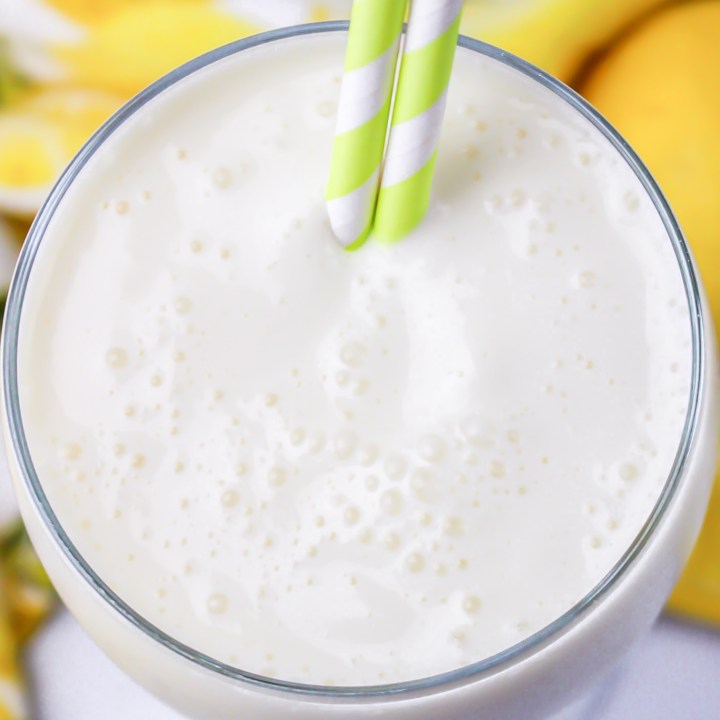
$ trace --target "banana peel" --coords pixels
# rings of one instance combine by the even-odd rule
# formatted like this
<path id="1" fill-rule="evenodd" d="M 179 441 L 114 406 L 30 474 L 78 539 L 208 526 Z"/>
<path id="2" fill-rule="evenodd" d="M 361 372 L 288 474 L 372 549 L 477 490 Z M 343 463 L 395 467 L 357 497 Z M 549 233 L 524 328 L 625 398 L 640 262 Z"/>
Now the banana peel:
<path id="1" fill-rule="evenodd" d="M 24 90 L 27 85 L 26 79 L 15 68 L 10 60 L 6 42 L 0 38 L 0 107 L 12 103 L 17 96 Z"/>
<path id="2" fill-rule="evenodd" d="M 273 16 L 269 2 L 243 14 L 218 0 L 42 0 L 39 6 L 58 15 L 75 30 L 33 42 L 11 33 L 4 62 L 0 51 L 0 97 L 5 96 L 5 105 L 0 110 L 0 211 L 28 218 L 39 208 L 53 181 L 97 123 L 89 122 L 97 104 L 101 119 L 159 76 L 204 51 L 273 26 L 304 20 L 348 17 L 350 1 L 300 2 L 290 10 L 279 4 Z M 493 0 L 468 0 L 464 10 L 462 30 L 524 57 L 566 81 L 574 77 L 586 56 L 644 13 L 668 0 L 515 0 L 504 4 Z M 38 67 L 49 68 L 47 75 L 33 75 L 33 67 L 22 65 L 26 77 L 45 78 L 45 85 L 28 85 L 8 61 L 20 62 L 21 49 L 30 49 Z M 65 111 L 52 118 L 35 98 L 51 93 L 58 108 L 65 101 Z M 87 98 L 77 111 L 74 95 Z M 30 0 L 13 0 L 19 3 L 17 13 L 22 14 L 24 5 Z"/>
<path id="3" fill-rule="evenodd" d="M 716 327 L 720 327 L 720 213 L 720 89 L 716 76 L 720 61 L 720 3 L 707 0 L 667 5 L 619 39 L 586 75 L 580 90 L 624 135 L 646 163 L 668 198 L 691 246 L 701 274 Z M 669 602 L 669 609 L 693 619 L 720 624 L 720 478 L 718 474 L 703 529 L 687 567 Z"/>
<path id="4" fill-rule="evenodd" d="M 470 0 L 464 5 L 461 29 L 463 33 L 490 43 L 520 56 L 567 83 L 572 82 L 588 57 L 605 46 L 619 33 L 647 13 L 669 0 L 530 0 L 507 2 L 492 0 Z"/>
<path id="5" fill-rule="evenodd" d="M 242 13 L 219 0 L 40 0 L 42 5 L 56 13 L 77 30 L 78 36 L 69 41 L 65 33 L 42 48 L 34 48 L 41 54 L 25 69 L 41 78 L 132 94 L 166 71 L 204 50 L 264 29 L 306 21 L 348 18 L 350 13 L 351 0 L 297 1 L 296 5 L 259 3 L 256 9 L 246 3 Z M 604 46 L 621 31 L 648 12 L 670 0 L 515 0 L 508 2 L 493 0 L 467 0 L 463 11 L 462 32 L 499 46 L 535 63 L 566 82 L 572 80 L 588 55 Z M 22 6 L 29 0 L 13 0 Z"/>
<path id="6" fill-rule="evenodd" d="M 223 10 L 221 5 L 203 0 L 153 0 L 149 2 L 105 0 L 93 5 L 95 14 L 90 21 L 86 10 L 83 19 L 88 32 L 85 40 L 75 44 L 58 44 L 52 48 L 52 56 L 62 68 L 62 76 L 71 81 L 116 92 L 134 93 L 164 72 L 207 49 L 259 31 L 258 24 Z M 536 64 L 565 82 L 571 82 L 589 55 L 603 47 L 619 32 L 647 13 L 669 0 L 527 0 L 499 3 L 495 0 L 468 0 L 463 11 L 462 32 L 510 51 Z M 351 5 L 347 3 L 306 3 L 305 19 L 321 20 L 348 18 Z M 88 0 L 50 0 L 60 6 L 89 6 Z M 137 53 L 137 47 L 153 47 L 153 53 Z"/>
<path id="7" fill-rule="evenodd" d="M 0 533 L 0 720 L 28 720 L 27 697 L 19 660 L 19 653 L 25 643 L 50 613 L 56 602 L 55 593 L 46 574 L 33 550 L 22 525 L 19 521 Z"/>
<path id="8" fill-rule="evenodd" d="M 700 536 L 681 578 L 668 603 L 668 611 L 720 626 L 720 475 L 717 475 L 707 515 Z"/>
<path id="9" fill-rule="evenodd" d="M 52 585 L 31 544 L 22 524 L 18 521 L 0 536 L 0 559 L 5 580 L 5 597 L 6 613 L 11 623 L 17 643 L 24 644 L 47 617 L 56 603 L 56 595 Z"/>
<path id="10" fill-rule="evenodd" d="M 25 691 L 18 661 L 18 645 L 13 630 L 7 604 L 7 594 L 4 574 L 0 568 L 0 720 L 27 720 L 27 705 Z"/>
<path id="11" fill-rule="evenodd" d="M 139 91 L 162 75 L 203 52 L 260 31 L 260 27 L 204 2 L 177 2 L 173 0 L 157 0 L 151 3 L 125 3 L 113 13 L 101 16 L 86 27 L 86 37 L 82 42 L 67 44 L 56 44 L 50 52 L 62 69 L 62 74 L 70 82 L 84 87 L 108 90 L 128 97 Z"/>
<path id="12" fill-rule="evenodd" d="M 174 67 L 207 50 L 259 31 L 260 27 L 225 11 L 208 0 L 125 0 L 46 0 L 55 10 L 67 13 L 68 20 L 83 21 L 78 39 L 48 41 L 33 48 L 44 57 L 42 65 L 53 67 L 55 82 L 26 83 L 9 62 L 20 41 L 15 37 L 4 50 L 0 45 L 0 211 L 18 217 L 30 218 L 39 208 L 56 178 L 93 131 L 131 96 Z"/>
<path id="13" fill-rule="evenodd" d="M 43 202 L 52 184 L 73 156 L 92 133 L 121 105 L 125 98 L 106 91 L 64 87 L 31 87 L 15 93 L 13 101 L 0 108 L 0 211 L 19 217 L 31 217 Z"/>

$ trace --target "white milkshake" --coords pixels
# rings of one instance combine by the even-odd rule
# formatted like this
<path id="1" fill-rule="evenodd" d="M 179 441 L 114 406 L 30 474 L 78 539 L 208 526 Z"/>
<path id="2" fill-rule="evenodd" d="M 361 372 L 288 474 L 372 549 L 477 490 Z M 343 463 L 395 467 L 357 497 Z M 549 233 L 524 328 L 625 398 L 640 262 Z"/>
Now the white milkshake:
<path id="1" fill-rule="evenodd" d="M 23 309 L 17 358 L 20 405 L 30 453 L 50 506 L 82 557 L 121 600 L 170 637 L 219 662 L 280 680 L 329 685 L 373 685 L 419 679 L 480 661 L 532 635 L 578 603 L 616 564 L 647 520 L 671 471 L 688 410 L 692 360 L 688 302 L 675 254 L 655 207 L 624 160 L 589 123 L 536 82 L 491 59 L 459 49 L 449 96 L 430 213 L 415 233 L 393 247 L 371 241 L 357 253 L 343 252 L 328 229 L 323 200 L 343 54 L 343 38 L 331 35 L 255 49 L 205 69 L 157 97 L 108 139 L 76 179 L 51 221 L 32 271 Z"/>

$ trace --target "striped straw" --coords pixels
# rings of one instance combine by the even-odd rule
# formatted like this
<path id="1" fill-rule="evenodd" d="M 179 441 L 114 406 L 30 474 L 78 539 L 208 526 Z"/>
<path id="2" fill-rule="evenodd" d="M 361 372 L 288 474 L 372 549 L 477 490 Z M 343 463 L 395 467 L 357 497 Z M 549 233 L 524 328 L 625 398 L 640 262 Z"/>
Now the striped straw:
<path id="1" fill-rule="evenodd" d="M 330 176 L 326 194 L 328 212 L 332 228 L 339 242 L 348 249 L 355 249 L 363 244 L 371 229 L 378 192 L 379 177 L 385 145 L 400 42 L 407 0 L 355 0 L 353 4 L 330 172 Z"/>
<path id="2" fill-rule="evenodd" d="M 428 207 L 438 143 L 446 101 L 448 86 L 458 38 L 462 0 L 412 0 L 411 11 L 397 86 L 391 126 L 374 223 L 374 233 L 381 240 L 390 242 L 398 240 L 408 233 L 420 222 Z"/>

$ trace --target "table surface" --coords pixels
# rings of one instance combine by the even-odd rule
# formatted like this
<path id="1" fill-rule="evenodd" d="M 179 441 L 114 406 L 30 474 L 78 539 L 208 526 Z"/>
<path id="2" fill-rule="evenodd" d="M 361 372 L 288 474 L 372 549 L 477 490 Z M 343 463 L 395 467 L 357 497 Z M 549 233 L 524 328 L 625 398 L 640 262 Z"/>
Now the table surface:
<path id="1" fill-rule="evenodd" d="M 587 720 L 715 720 L 720 717 L 720 631 L 701 627 L 663 617 L 648 636 L 635 647 L 607 685 L 601 704 Z M 160 720 L 181 720 L 181 716 L 161 704 L 128 678 L 97 648 L 67 611 L 62 608 L 29 647 L 27 662 L 34 690 L 33 720 L 125 720 L 129 718 Z M 0 524 L 13 517 L 15 509 L 2 457 L 2 446 L 0 442 Z"/>
<path id="2" fill-rule="evenodd" d="M 694 626 L 664 617 L 657 623 L 652 632 L 636 646 L 608 684 L 600 705 L 587 720 L 714 720 L 720 716 L 720 632 Z M 154 699 L 117 669 L 93 643 L 70 615 L 63 609 L 34 641 L 29 654 L 29 671 L 36 687 L 34 720 L 126 720 L 130 718 L 161 720 L 181 720 L 181 716 Z"/>

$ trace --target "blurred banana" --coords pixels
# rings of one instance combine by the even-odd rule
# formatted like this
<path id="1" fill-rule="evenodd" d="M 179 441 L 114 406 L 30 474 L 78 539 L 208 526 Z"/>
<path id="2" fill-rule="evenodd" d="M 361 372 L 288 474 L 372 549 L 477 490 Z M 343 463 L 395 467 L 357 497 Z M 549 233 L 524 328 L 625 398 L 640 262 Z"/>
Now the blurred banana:
<path id="1" fill-rule="evenodd" d="M 463 11 L 462 32 L 507 50 L 533 63 L 567 83 L 572 82 L 588 56 L 605 46 L 613 37 L 643 15 L 668 0 L 468 0 Z"/>
<path id="2" fill-rule="evenodd" d="M 56 596 L 52 585 L 33 548 L 21 522 L 18 521 L 0 536 L 0 565 L 4 580 L 5 609 L 16 641 L 20 644 L 25 643 L 50 612 L 55 604 Z"/>
<path id="3" fill-rule="evenodd" d="M 11 624 L 8 609 L 6 604 L 7 598 L 5 577 L 0 567 L 0 720 L 23 720 L 27 717 L 24 687 L 22 683 L 18 662 L 17 644 Z"/>

